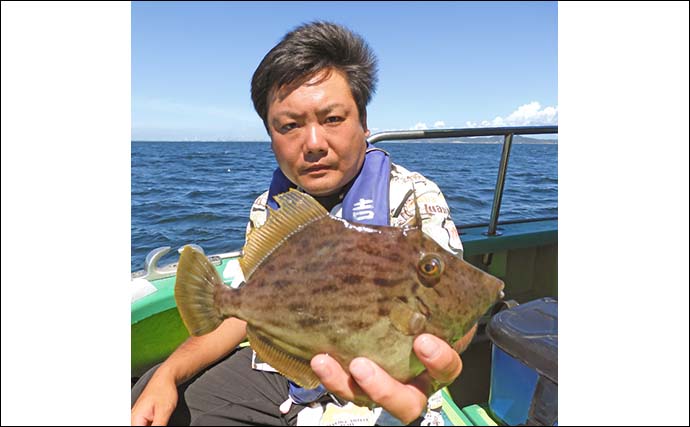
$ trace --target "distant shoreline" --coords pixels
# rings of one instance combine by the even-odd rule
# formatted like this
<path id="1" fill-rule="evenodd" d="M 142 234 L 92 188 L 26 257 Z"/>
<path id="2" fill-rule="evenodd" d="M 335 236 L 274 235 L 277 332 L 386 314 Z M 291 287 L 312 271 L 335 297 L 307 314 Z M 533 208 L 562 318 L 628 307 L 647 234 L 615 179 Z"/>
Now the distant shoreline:
<path id="1" fill-rule="evenodd" d="M 483 145 L 498 145 L 503 144 L 503 141 L 492 141 L 488 142 L 470 141 L 448 141 L 431 140 L 427 141 L 381 141 L 376 144 L 386 144 L 390 143 L 397 144 L 437 144 L 441 143 L 450 144 Z M 548 140 L 543 142 L 531 142 L 513 141 L 512 144 L 515 145 L 558 145 L 557 141 Z"/>
<path id="2" fill-rule="evenodd" d="M 460 141 L 455 140 L 451 141 L 439 140 L 427 140 L 423 141 L 415 140 L 405 140 L 401 141 L 380 141 L 375 144 L 456 144 L 479 145 L 499 145 L 503 143 L 503 141 Z M 131 140 L 131 143 L 247 143 L 270 144 L 270 141 L 253 141 L 231 140 L 215 140 L 211 141 L 197 140 Z M 545 140 L 542 142 L 513 141 L 512 145 L 558 145 L 558 142 L 553 140 Z"/>

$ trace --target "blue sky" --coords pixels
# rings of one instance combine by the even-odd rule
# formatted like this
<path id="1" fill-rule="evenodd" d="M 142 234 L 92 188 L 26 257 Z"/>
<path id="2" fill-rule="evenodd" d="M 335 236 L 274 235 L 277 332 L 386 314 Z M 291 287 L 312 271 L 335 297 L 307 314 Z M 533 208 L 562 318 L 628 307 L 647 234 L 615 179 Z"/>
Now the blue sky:
<path id="1" fill-rule="evenodd" d="M 343 24 L 363 36 L 376 53 L 379 61 L 379 85 L 367 112 L 371 131 L 420 128 L 558 124 L 558 19 L 556 2 L 240 2 L 133 2 L 131 10 L 131 32 L 132 140 L 268 140 L 267 135 L 253 108 L 250 97 L 250 78 L 264 55 L 290 30 L 304 22 L 325 20 Z"/>

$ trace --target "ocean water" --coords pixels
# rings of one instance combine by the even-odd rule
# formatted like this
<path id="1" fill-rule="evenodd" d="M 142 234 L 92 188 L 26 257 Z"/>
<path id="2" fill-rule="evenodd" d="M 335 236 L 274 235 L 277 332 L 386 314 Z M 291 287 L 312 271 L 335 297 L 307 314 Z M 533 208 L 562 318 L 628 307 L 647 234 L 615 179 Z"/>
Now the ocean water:
<path id="1" fill-rule="evenodd" d="M 169 246 L 173 249 L 158 265 L 176 261 L 178 248 L 189 243 L 197 243 L 209 254 L 233 251 L 242 248 L 249 210 L 254 199 L 267 189 L 273 171 L 277 166 L 268 142 L 131 142 L 131 271 L 142 269 L 146 255 L 156 247 Z M 408 142 L 382 142 L 375 145 L 391 153 L 393 161 L 436 182 L 443 192 L 457 226 L 489 222 L 502 147 L 500 144 L 461 144 L 445 142 L 422 143 Z M 499 220 L 508 220 L 556 217 L 558 208 L 557 144 L 512 144 Z"/>

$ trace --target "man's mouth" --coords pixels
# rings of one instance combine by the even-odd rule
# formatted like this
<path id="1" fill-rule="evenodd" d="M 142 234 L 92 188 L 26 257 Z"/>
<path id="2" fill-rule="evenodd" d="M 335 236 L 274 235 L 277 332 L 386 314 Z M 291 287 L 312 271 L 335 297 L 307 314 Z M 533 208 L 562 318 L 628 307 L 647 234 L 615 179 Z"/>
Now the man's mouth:
<path id="1" fill-rule="evenodd" d="M 311 173 L 323 171 L 330 169 L 328 166 L 324 165 L 317 165 L 304 169 L 304 173 Z"/>

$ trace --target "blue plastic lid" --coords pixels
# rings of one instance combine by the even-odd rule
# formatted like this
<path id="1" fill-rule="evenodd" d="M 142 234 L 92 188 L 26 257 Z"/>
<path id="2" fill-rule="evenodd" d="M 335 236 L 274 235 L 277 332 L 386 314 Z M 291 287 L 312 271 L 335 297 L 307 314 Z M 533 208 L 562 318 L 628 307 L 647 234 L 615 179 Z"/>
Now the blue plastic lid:
<path id="1" fill-rule="evenodd" d="M 558 372 L 557 354 L 558 350 L 558 318 L 557 299 L 548 297 L 524 303 L 511 309 L 502 311 L 493 316 L 487 328 L 487 334 L 494 344 L 504 351 L 557 384 Z"/>

